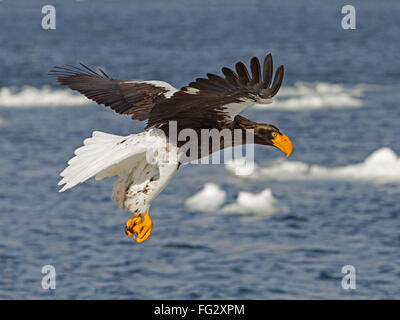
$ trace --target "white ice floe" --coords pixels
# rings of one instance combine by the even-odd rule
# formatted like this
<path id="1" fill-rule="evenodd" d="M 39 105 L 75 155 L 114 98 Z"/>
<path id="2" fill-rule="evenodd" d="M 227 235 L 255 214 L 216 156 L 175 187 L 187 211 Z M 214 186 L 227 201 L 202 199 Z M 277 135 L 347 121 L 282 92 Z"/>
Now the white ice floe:
<path id="1" fill-rule="evenodd" d="M 280 181 L 295 180 L 331 180 L 354 181 L 369 181 L 379 183 L 400 183 L 400 157 L 390 148 L 385 147 L 375 151 L 371 154 L 363 161 L 359 163 L 344 166 L 334 167 L 327 167 L 316 165 L 311 165 L 301 162 L 282 159 L 276 160 L 266 167 L 262 167 L 255 165 L 254 171 L 250 175 L 244 176 L 237 176 L 244 179 L 265 181 L 276 180 Z M 242 159 L 238 159 L 225 166 L 228 171 L 235 175 L 239 167 L 243 165 Z"/>
<path id="2" fill-rule="evenodd" d="M 206 183 L 203 188 L 203 189 L 185 201 L 185 205 L 190 211 L 211 212 L 236 213 L 243 214 L 260 214 L 268 216 L 276 212 L 277 210 L 276 206 L 277 200 L 273 197 L 271 189 L 266 189 L 257 194 L 241 191 L 239 193 L 235 202 L 223 206 L 226 199 L 226 192 L 217 185 L 213 183 Z"/>
<path id="3" fill-rule="evenodd" d="M 372 88 L 372 86 L 364 84 L 360 84 L 351 88 L 347 88 L 340 84 L 333 84 L 324 82 L 310 83 L 297 82 L 293 87 L 285 87 L 281 88 L 278 94 L 274 99 L 273 104 L 263 105 L 258 104 L 254 105 L 254 109 L 287 110 L 293 111 L 310 110 L 332 108 L 347 108 L 360 107 L 364 104 L 362 97 L 365 91 Z"/>
<path id="4" fill-rule="evenodd" d="M 19 108 L 42 107 L 63 107 L 82 106 L 91 104 L 93 102 L 82 95 L 75 93 L 69 89 L 53 89 L 49 86 L 44 86 L 40 89 L 30 86 L 25 86 L 20 89 L 6 87 L 0 88 L 0 108 Z"/>
<path id="5" fill-rule="evenodd" d="M 276 204 L 277 202 L 275 198 L 273 197 L 271 189 L 268 188 L 257 194 L 242 191 L 238 194 L 236 202 L 229 204 L 222 208 L 221 212 L 228 213 L 251 214 L 257 214 L 264 215 L 268 216 L 274 214 L 277 210 Z"/>
<path id="6" fill-rule="evenodd" d="M 216 210 L 225 202 L 226 198 L 226 192 L 220 188 L 217 184 L 211 183 L 205 183 L 204 188 L 197 193 L 186 200 L 185 204 L 188 209 L 192 211 L 211 212 Z"/>

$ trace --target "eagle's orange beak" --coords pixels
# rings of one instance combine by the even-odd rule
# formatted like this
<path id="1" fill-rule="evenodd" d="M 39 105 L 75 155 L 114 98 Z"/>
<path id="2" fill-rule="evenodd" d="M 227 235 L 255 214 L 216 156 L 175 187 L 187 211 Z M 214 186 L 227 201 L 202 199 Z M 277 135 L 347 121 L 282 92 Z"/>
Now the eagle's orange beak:
<path id="1" fill-rule="evenodd" d="M 275 146 L 276 147 L 286 154 L 287 157 L 292 153 L 293 147 L 292 143 L 288 137 L 289 136 L 287 136 L 283 134 L 278 134 L 273 140 L 272 138 L 273 146 Z"/>

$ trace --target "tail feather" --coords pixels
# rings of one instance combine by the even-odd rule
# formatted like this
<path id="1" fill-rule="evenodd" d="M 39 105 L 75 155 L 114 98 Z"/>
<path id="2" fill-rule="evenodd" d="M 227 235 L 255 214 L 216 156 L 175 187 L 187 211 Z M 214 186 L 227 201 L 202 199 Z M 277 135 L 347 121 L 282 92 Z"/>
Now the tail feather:
<path id="1" fill-rule="evenodd" d="M 75 157 L 74 157 L 68 161 L 68 166 L 60 174 L 63 178 L 57 185 L 64 185 L 59 192 L 62 192 L 84 182 L 104 169 L 104 161 L 111 157 L 114 152 L 114 147 L 126 137 L 96 131 L 92 133 L 92 137 L 84 140 L 84 145 L 81 147 L 75 150 Z"/>

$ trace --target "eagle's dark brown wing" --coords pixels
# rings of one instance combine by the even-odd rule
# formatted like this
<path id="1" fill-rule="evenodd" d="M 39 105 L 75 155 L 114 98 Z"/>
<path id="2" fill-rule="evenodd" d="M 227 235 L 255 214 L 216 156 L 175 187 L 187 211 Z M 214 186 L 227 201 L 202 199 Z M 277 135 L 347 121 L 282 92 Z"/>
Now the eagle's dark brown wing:
<path id="1" fill-rule="evenodd" d="M 273 79 L 273 70 L 272 57 L 269 53 L 264 60 L 262 73 L 259 58 L 253 57 L 250 64 L 251 76 L 244 64 L 240 61 L 236 65 L 236 73 L 227 67 L 222 68 L 223 77 L 208 73 L 206 78 L 199 78 L 182 88 L 178 91 L 166 82 L 158 81 L 132 81 L 113 79 L 109 78 L 101 69 L 99 74 L 83 64 L 79 67 L 68 66 L 64 67 L 55 67 L 50 71 L 50 75 L 55 76 L 58 82 L 83 94 L 90 99 L 100 104 L 104 104 L 119 113 L 131 115 L 133 120 L 147 120 L 147 127 L 160 127 L 172 120 L 178 121 L 180 128 L 213 128 L 228 125 L 240 111 L 246 107 L 263 100 L 267 100 L 276 95 L 282 83 L 284 70 L 282 65 L 278 68 Z"/>
<path id="2" fill-rule="evenodd" d="M 144 120 L 148 119 L 149 113 L 154 106 L 170 97 L 176 90 L 167 83 L 159 81 L 134 81 L 111 79 L 103 70 L 99 69 L 101 73 L 97 72 L 82 64 L 81 67 L 65 66 L 67 67 L 56 67 L 48 74 L 55 77 L 59 83 L 79 92 L 95 102 L 109 107 L 118 113 L 131 115 L 132 119 L 137 120 Z"/>
<path id="3" fill-rule="evenodd" d="M 278 67 L 273 79 L 273 67 L 271 53 L 264 58 L 263 71 L 262 75 L 260 63 L 257 57 L 253 57 L 250 64 L 251 76 L 245 65 L 241 62 L 236 63 L 236 73 L 227 67 L 222 68 L 223 77 L 213 74 L 208 73 L 206 78 L 199 78 L 192 82 L 187 86 L 183 87 L 170 98 L 157 103 L 152 109 L 149 116 L 147 127 L 161 127 L 171 121 L 178 121 L 178 128 L 215 128 L 227 126 L 233 120 L 236 115 L 246 107 L 256 103 L 262 99 L 267 100 L 276 95 L 281 85 L 283 78 L 284 70 L 283 66 Z"/>

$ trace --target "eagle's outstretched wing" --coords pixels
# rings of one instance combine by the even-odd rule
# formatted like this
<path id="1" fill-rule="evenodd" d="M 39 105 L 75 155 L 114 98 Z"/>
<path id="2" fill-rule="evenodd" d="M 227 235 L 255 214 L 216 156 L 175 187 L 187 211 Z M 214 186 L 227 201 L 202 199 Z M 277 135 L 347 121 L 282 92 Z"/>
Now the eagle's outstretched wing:
<path id="1" fill-rule="evenodd" d="M 178 128 L 191 128 L 196 129 L 228 126 L 243 109 L 255 103 L 269 103 L 279 90 L 282 83 L 284 72 L 283 66 L 278 67 L 273 78 L 273 68 L 272 55 L 268 54 L 264 60 L 262 72 L 258 57 L 253 57 L 250 64 L 251 76 L 243 62 L 236 63 L 236 73 L 227 67 L 221 68 L 225 78 L 208 72 L 207 78 L 199 78 L 179 90 L 162 81 L 132 81 L 111 79 L 100 68 L 98 73 L 83 64 L 79 67 L 68 66 L 64 67 L 54 67 L 49 74 L 56 77 L 58 82 L 74 90 L 78 91 L 99 104 L 103 104 L 122 114 L 129 114 L 135 120 L 147 120 L 147 128 L 154 127 L 161 127 L 171 121 L 178 121 Z"/>
<path id="2" fill-rule="evenodd" d="M 284 66 L 279 66 L 276 71 L 274 79 L 273 76 L 273 66 L 272 55 L 268 54 L 264 60 L 262 74 L 260 63 L 257 57 L 253 57 L 250 64 L 251 76 L 245 65 L 241 62 L 236 63 L 236 73 L 227 67 L 221 68 L 225 78 L 207 72 L 207 78 L 199 78 L 179 90 L 169 99 L 161 101 L 154 106 L 151 111 L 148 122 L 147 127 L 159 127 L 173 120 L 177 121 L 181 128 L 187 127 L 195 129 L 198 128 L 213 128 L 223 126 L 227 126 L 234 118 L 238 114 L 245 108 L 256 103 L 271 103 L 271 98 L 275 96 L 279 90 L 282 83 L 284 72 Z"/>
<path id="3" fill-rule="evenodd" d="M 64 67 L 55 67 L 50 71 L 49 75 L 56 77 L 59 83 L 67 86 L 73 90 L 76 90 L 95 102 L 109 107 L 117 112 L 117 113 L 131 115 L 132 119 L 137 120 L 146 120 L 152 108 L 157 104 L 171 97 L 177 90 L 168 83 L 160 81 L 135 81 L 112 79 L 100 68 L 98 73 L 81 63 L 81 67 L 68 66 Z"/>

